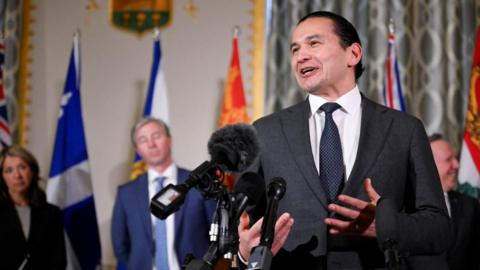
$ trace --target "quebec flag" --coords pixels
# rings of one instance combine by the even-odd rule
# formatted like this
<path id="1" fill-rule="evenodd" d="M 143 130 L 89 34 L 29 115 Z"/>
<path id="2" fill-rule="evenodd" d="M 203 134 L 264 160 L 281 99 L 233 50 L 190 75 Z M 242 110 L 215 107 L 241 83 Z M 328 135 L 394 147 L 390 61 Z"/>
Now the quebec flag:
<path id="1" fill-rule="evenodd" d="M 89 169 L 88 156 L 82 119 L 80 93 L 80 63 L 79 34 L 76 33 L 73 40 L 73 47 L 71 52 L 67 75 L 59 111 L 58 122 L 52 160 L 47 187 L 47 197 L 49 202 L 56 205 L 62 209 L 66 236 L 67 258 L 67 269 L 95 269 L 100 265 L 101 253 L 97 221 Z"/>

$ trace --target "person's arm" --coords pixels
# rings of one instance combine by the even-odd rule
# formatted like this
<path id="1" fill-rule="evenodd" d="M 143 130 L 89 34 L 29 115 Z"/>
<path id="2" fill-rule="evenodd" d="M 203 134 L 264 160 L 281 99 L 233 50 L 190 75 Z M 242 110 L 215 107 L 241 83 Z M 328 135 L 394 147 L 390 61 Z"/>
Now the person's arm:
<path id="1" fill-rule="evenodd" d="M 404 200 L 402 212 L 398 212 L 396 202 L 391 198 L 383 198 L 376 208 L 377 236 L 379 243 L 383 243 L 389 238 L 395 239 L 398 244 L 398 250 L 407 252 L 411 254 L 426 255 L 439 254 L 446 250 L 450 244 L 453 237 L 451 232 L 448 214 L 438 174 L 426 132 L 421 122 L 416 119 L 411 132 L 408 165 L 407 184 L 403 196 Z"/>
<path id="2" fill-rule="evenodd" d="M 344 206 L 336 204 L 329 205 L 329 210 L 347 218 L 347 221 L 328 217 L 325 222 L 332 227 L 329 233 L 347 235 L 358 235 L 372 237 L 376 237 L 381 246 L 389 240 L 394 240 L 397 245 L 397 249 L 408 253 L 421 255 L 438 254 L 446 250 L 452 239 L 449 221 L 438 174 L 435 165 L 428 140 L 422 124 L 417 119 L 413 126 L 409 143 L 408 172 L 405 190 L 401 197 L 405 199 L 402 208 L 399 212 L 395 200 L 387 196 L 380 199 L 381 194 L 377 194 L 369 180 L 365 183 L 364 187 L 370 199 L 369 203 L 343 194 L 338 197 Z"/>
<path id="3" fill-rule="evenodd" d="M 50 228 L 51 234 L 52 235 L 51 242 L 52 262 L 51 269 L 55 269 L 62 270 L 67 266 L 66 253 L 64 234 L 64 230 L 62 214 L 59 208 L 55 207 L 52 207 L 52 228 Z"/>
<path id="4" fill-rule="evenodd" d="M 119 188 L 117 192 L 116 200 L 114 205 L 112 219 L 111 232 L 111 236 L 114 253 L 117 259 L 118 269 L 124 269 L 121 267 L 126 267 L 128 260 L 130 249 L 131 244 L 127 226 L 127 219 L 125 207 L 121 198 L 121 189 Z"/>
<path id="5" fill-rule="evenodd" d="M 480 202 L 476 199 L 474 205 L 473 203 L 474 209 L 474 216 L 471 224 L 474 226 L 473 233 L 471 240 L 470 240 L 472 244 L 471 244 L 470 248 L 469 253 L 472 257 L 471 258 L 473 265 L 472 264 L 473 269 L 480 269 L 480 258 L 477 254 L 480 249 L 480 226 L 477 224 L 480 224 Z"/>
<path id="6" fill-rule="evenodd" d="M 254 225 L 250 227 L 250 220 L 248 215 L 245 211 L 240 218 L 240 223 L 238 227 L 239 241 L 239 252 L 244 261 L 248 261 L 250 257 L 250 253 L 252 249 L 257 246 L 260 242 L 262 222 L 263 222 L 263 218 L 257 221 Z M 293 217 L 292 219 L 288 213 L 283 213 L 277 220 L 275 226 L 275 235 L 271 250 L 274 256 L 284 244 L 289 234 L 294 222 Z"/>

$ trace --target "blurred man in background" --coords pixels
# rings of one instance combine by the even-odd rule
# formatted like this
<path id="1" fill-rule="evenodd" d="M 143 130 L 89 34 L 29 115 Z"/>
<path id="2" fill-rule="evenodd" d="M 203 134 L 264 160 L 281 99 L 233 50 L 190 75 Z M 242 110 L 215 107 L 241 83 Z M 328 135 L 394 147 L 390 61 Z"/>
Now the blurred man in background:
<path id="1" fill-rule="evenodd" d="M 463 269 L 467 270 L 474 269 L 479 269 L 480 263 L 480 258 L 479 254 L 480 248 L 480 205 L 477 200 L 467 195 L 455 191 L 457 184 L 457 174 L 459 167 L 459 163 L 453 150 L 449 142 L 444 139 L 440 134 L 433 134 L 429 139 L 433 154 L 440 178 L 448 211 L 451 218 L 454 240 L 447 253 L 447 260 L 451 270 L 458 270 Z"/>
<path id="2" fill-rule="evenodd" d="M 152 197 L 166 185 L 183 183 L 188 177 L 190 172 L 175 165 L 172 156 L 172 139 L 168 126 L 160 119 L 148 117 L 140 120 L 134 127 L 132 131 L 132 140 L 138 153 L 147 165 L 148 169 L 147 173 L 141 175 L 136 179 L 119 187 L 113 212 L 111 233 L 114 251 L 118 261 L 119 268 L 123 268 L 139 270 L 164 269 L 176 270 L 180 268 L 187 254 L 191 253 L 198 258 L 203 256 L 209 245 L 209 237 L 208 233 L 211 219 L 215 206 L 215 201 L 205 201 L 196 189 L 190 190 L 183 204 L 179 210 L 164 220 L 157 219 L 150 212 L 149 206 Z"/>

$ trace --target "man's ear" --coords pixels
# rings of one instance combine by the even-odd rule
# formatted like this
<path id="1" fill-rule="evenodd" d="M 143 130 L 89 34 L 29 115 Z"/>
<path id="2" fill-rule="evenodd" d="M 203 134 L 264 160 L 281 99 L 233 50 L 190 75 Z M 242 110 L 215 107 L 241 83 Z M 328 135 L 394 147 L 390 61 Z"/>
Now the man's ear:
<path id="1" fill-rule="evenodd" d="M 348 49 L 349 49 L 350 53 L 348 63 L 349 66 L 353 66 L 357 65 L 360 61 L 363 53 L 361 45 L 358 43 L 354 43 L 350 45 Z"/>

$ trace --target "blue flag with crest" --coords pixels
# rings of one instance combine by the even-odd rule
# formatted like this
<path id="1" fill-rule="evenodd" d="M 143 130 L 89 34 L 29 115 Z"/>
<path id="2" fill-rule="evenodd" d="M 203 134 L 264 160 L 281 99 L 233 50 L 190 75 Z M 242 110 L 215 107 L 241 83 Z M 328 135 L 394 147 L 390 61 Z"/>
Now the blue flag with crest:
<path id="1" fill-rule="evenodd" d="M 75 34 L 72 47 L 66 80 L 61 101 L 51 166 L 47 186 L 47 197 L 49 202 L 56 205 L 62 209 L 66 236 L 67 260 L 67 269 L 95 269 L 100 263 L 101 254 L 99 234 L 91 182 L 84 128 L 82 119 L 80 89 L 80 60 L 79 35 Z"/>

